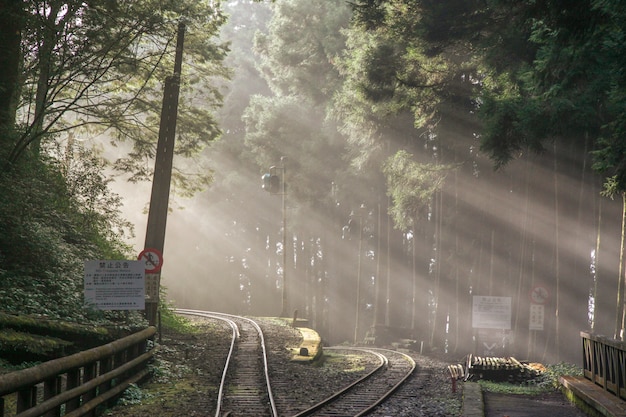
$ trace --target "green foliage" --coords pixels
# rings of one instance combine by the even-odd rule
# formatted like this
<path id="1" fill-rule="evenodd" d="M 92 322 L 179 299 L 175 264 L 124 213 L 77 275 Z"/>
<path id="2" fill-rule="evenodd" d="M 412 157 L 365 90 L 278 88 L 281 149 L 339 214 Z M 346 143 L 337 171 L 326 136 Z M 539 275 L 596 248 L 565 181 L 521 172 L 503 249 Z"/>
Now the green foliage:
<path id="1" fill-rule="evenodd" d="M 163 286 L 160 287 L 160 299 L 159 308 L 161 324 L 164 327 L 183 333 L 196 333 L 197 329 L 193 324 L 193 323 L 183 316 L 175 313 L 175 307 L 173 302 L 166 301 L 166 288 Z"/>
<path id="2" fill-rule="evenodd" d="M 541 376 L 539 381 L 539 385 L 554 388 L 558 388 L 560 384 L 558 379 L 562 376 L 583 376 L 583 371 L 581 367 L 569 363 L 562 362 L 554 364 L 546 366 L 546 369 Z"/>
<path id="3" fill-rule="evenodd" d="M 0 350 L 4 357 L 10 356 L 13 357 L 26 357 L 49 358 L 63 354 L 65 348 L 72 346 L 72 343 L 55 337 L 36 335 L 17 331 L 10 329 L 3 329 L 0 333 Z M 21 363 L 23 360 L 19 360 Z"/>
<path id="4" fill-rule="evenodd" d="M 184 376 L 192 373 L 192 368 L 183 364 L 177 364 L 169 361 L 163 360 L 159 360 L 152 369 L 152 378 L 153 382 L 158 383 L 173 383 L 177 381 Z"/>
<path id="5" fill-rule="evenodd" d="M 38 361 L 28 361 L 22 362 L 18 364 L 13 364 L 8 361 L 4 358 L 0 358 L 0 374 L 30 368 L 42 363 Z"/>
<path id="6" fill-rule="evenodd" d="M 388 191 L 393 204 L 390 210 L 396 227 L 402 230 L 407 230 L 415 226 L 416 222 L 427 217 L 430 204 L 436 192 L 440 191 L 449 172 L 454 167 L 446 165 L 415 162 L 411 154 L 405 151 L 400 151 L 388 159 L 383 168 L 384 173 L 387 179 Z"/>
<path id="7" fill-rule="evenodd" d="M 361 98 L 373 103 L 394 101 L 398 105 L 396 111 L 412 107 L 416 126 L 423 126 L 437 119 L 445 103 L 465 104 L 467 111 L 479 115 L 484 124 L 480 136 L 482 149 L 499 168 L 527 150 L 543 152 L 545 142 L 564 137 L 571 141 L 581 141 L 591 137 L 595 170 L 609 177 L 615 176 L 616 191 L 626 190 L 626 147 L 624 143 L 626 120 L 626 80 L 624 76 L 626 35 L 623 26 L 626 10 L 624 4 L 597 0 L 590 0 L 574 3 L 495 0 L 487 3 L 476 1 L 380 0 L 352 2 L 356 24 L 351 30 L 350 39 L 360 39 L 359 43 L 349 41 L 349 60 L 362 65 L 351 65 L 346 77 L 358 80 L 351 86 L 359 85 L 364 94 Z M 460 79 L 473 81 L 464 84 Z M 374 38 L 380 47 L 374 47 Z"/>
<path id="8" fill-rule="evenodd" d="M 266 80 L 276 95 L 298 95 L 307 97 L 315 105 L 322 104 L 332 96 L 338 87 L 340 80 L 333 61 L 344 47 L 344 39 L 341 30 L 347 27 L 349 22 L 349 9 L 344 1 L 330 0 L 322 2 L 305 2 L 297 0 L 288 0 L 277 3 L 274 7 L 274 13 L 266 35 L 258 34 L 255 40 L 255 48 L 261 57 L 260 71 L 266 75 Z"/>
<path id="9" fill-rule="evenodd" d="M 8 129 L 15 129 L 16 135 L 0 137 L 10 163 L 15 162 L 27 152 L 39 153 L 41 145 L 69 134 L 70 140 L 75 135 L 99 140 L 103 137 L 125 148 L 113 167 L 129 174 L 131 180 L 150 179 L 151 169 L 146 167 L 146 158 L 154 157 L 158 135 L 164 80 L 173 74 L 178 22 L 184 22 L 186 27 L 177 126 L 177 144 L 175 151 L 182 158 L 193 158 L 211 141 L 219 137 L 220 131 L 211 112 L 221 103 L 222 97 L 214 79 L 228 78 L 228 71 L 221 65 L 229 47 L 215 42 L 213 38 L 226 20 L 217 2 L 191 1 L 163 2 L 152 0 L 93 3 L 69 0 L 51 3 L 44 9 L 29 1 L 15 11 L 14 19 L 20 22 L 22 60 L 6 71 L 7 78 L 13 70 L 21 70 L 20 84 L 15 88 L 22 93 L 15 119 L 5 124 Z M 173 181 L 180 192 L 192 192 L 205 186 L 210 177 L 205 175 L 206 170 L 199 168 L 192 177 L 176 176 Z M 9 80 L 2 79 L 0 85 L 6 84 Z"/>
<path id="10" fill-rule="evenodd" d="M 624 190 L 626 185 L 624 169 L 623 118 L 625 102 L 623 96 L 625 80 L 621 70 L 624 64 L 623 21 L 626 11 L 623 5 L 607 7 L 604 1 L 587 1 L 574 4 L 547 3 L 540 6 L 529 3 L 520 4 L 519 9 L 526 20 L 516 20 L 512 28 L 518 33 L 517 37 L 527 45 L 524 49 L 533 53 L 520 56 L 507 68 L 499 67 L 489 60 L 485 61 L 493 73 L 489 72 L 487 78 L 496 75 L 500 80 L 506 78 L 517 86 L 517 97 L 514 105 L 499 93 L 503 83 L 485 80 L 485 105 L 480 110 L 486 121 L 483 149 L 496 160 L 504 163 L 521 149 L 541 150 L 543 142 L 559 136 L 581 141 L 586 135 L 593 140 L 594 169 L 608 177 L 615 176 L 615 191 Z M 491 47 L 491 56 L 514 55 L 512 45 L 505 41 Z"/>
<path id="11" fill-rule="evenodd" d="M 146 399 L 152 398 L 152 395 L 148 393 L 143 390 L 136 384 L 131 384 L 124 392 L 121 398 L 117 402 L 118 405 L 126 406 L 133 405 L 137 405 L 142 403 Z"/>
<path id="12" fill-rule="evenodd" d="M 93 324 L 91 325 L 82 325 L 71 322 L 54 320 L 46 320 L 40 316 L 16 315 L 8 314 L 0 312 L 0 328 L 11 328 L 16 330 L 25 331 L 32 333 L 48 334 L 53 333 L 60 337 L 67 336 L 74 338 L 83 338 L 87 337 L 94 338 L 108 338 L 109 332 L 107 328 Z"/>
<path id="13" fill-rule="evenodd" d="M 290 198 L 307 206 L 328 204 L 330 186 L 342 161 L 344 141 L 338 134 L 332 121 L 327 120 L 327 108 L 332 96 L 339 87 L 341 79 L 334 61 L 345 45 L 345 37 L 342 32 L 349 24 L 349 9 L 343 1 L 308 2 L 296 0 L 275 3 L 272 8 L 273 14 L 266 33 L 258 32 L 255 38 L 255 50 L 259 55 L 258 69 L 271 90 L 272 96 L 253 95 L 243 116 L 246 130 L 245 144 L 257 165 L 266 170 L 271 166 L 278 166 L 282 156 L 286 157 L 285 166 Z"/>
<path id="14" fill-rule="evenodd" d="M 344 56 L 345 73 L 349 83 L 363 93 L 363 99 L 373 104 L 371 113 L 379 112 L 383 109 L 392 114 L 409 111 L 413 113 L 415 127 L 425 127 L 438 119 L 438 107 L 445 98 L 452 98 L 455 93 L 453 85 L 463 72 L 468 73 L 473 65 L 470 54 L 466 50 L 452 47 L 454 40 L 461 36 L 459 29 L 465 34 L 471 31 L 466 22 L 477 20 L 478 14 L 467 20 L 473 2 L 442 2 L 389 0 L 373 2 L 357 2 L 353 5 L 356 25 L 350 30 L 348 48 Z"/>
<path id="15" fill-rule="evenodd" d="M 602 190 L 600 193 L 602 196 L 607 197 L 614 199 L 616 195 L 620 194 L 620 190 L 619 183 L 615 175 L 605 179 Z M 623 191 L 622 194 L 623 196 Z"/>
<path id="16" fill-rule="evenodd" d="M 340 144 L 333 140 L 333 135 L 320 127 L 323 121 L 324 116 L 320 108 L 311 107 L 311 103 L 296 95 L 273 98 L 258 96 L 252 98 L 244 116 L 247 124 L 245 143 L 255 157 L 259 166 L 268 167 L 280 164 L 281 157 L 286 157 L 285 163 L 290 195 L 298 201 L 316 204 L 327 195 L 334 171 L 319 168 L 322 164 L 338 165 L 342 150 Z M 325 161 L 319 161 L 318 155 L 324 155 Z"/>
<path id="17" fill-rule="evenodd" d="M 396 119 L 396 114 L 407 109 L 402 90 L 395 79 L 385 80 L 382 74 L 396 73 L 396 67 L 379 65 L 372 68 L 372 63 L 383 64 L 385 51 L 393 50 L 394 54 L 387 57 L 388 62 L 397 63 L 397 49 L 388 37 L 362 33 L 353 29 L 344 30 L 346 37 L 346 48 L 335 61 L 343 81 L 341 87 L 333 97 L 328 117 L 337 124 L 337 129 L 346 139 L 349 145 L 350 164 L 362 171 L 364 167 L 380 165 L 381 155 L 385 153 L 381 138 L 394 134 L 389 131 L 403 125 Z"/>
<path id="18" fill-rule="evenodd" d="M 0 172 L 0 195 L 6 196 L 0 200 L 0 216 L 4 219 L 0 224 L 0 304 L 5 312 L 14 313 L 39 314 L 54 318 L 84 319 L 89 312 L 83 308 L 83 260 L 88 259 L 118 258 L 128 256 L 128 247 L 123 241 L 128 223 L 120 218 L 121 201 L 108 190 L 98 161 L 84 153 L 80 159 L 67 158 L 71 163 L 61 164 L 59 160 L 51 158 L 41 162 L 36 159 L 24 158 L 7 171 Z"/>

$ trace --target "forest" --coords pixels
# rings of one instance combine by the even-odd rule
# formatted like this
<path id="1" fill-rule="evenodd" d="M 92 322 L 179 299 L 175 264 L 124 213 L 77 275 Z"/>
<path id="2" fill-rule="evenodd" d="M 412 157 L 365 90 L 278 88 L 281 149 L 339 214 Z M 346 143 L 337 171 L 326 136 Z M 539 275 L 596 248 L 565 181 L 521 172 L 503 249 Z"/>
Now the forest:
<path id="1" fill-rule="evenodd" d="M 170 204 L 161 281 L 167 302 L 177 306 L 259 316 L 285 315 L 306 318 L 328 343 L 358 343 L 395 337 L 413 340 L 426 351 L 502 354 L 549 363 L 582 361 L 580 330 L 623 340 L 625 323 L 624 227 L 626 200 L 626 116 L 625 33 L 626 5 L 610 0 L 565 1 L 447 0 L 324 0 L 122 1 L 0 0 L 0 310 L 82 321 L 112 320 L 121 313 L 94 311 L 83 303 L 83 261 L 93 259 L 135 259 L 141 250 L 154 164 L 165 78 L 173 72 L 177 24 L 186 23 Z M 494 302 L 496 327 L 479 320 L 479 312 Z M 263 184 L 265 173 L 277 182 Z"/>

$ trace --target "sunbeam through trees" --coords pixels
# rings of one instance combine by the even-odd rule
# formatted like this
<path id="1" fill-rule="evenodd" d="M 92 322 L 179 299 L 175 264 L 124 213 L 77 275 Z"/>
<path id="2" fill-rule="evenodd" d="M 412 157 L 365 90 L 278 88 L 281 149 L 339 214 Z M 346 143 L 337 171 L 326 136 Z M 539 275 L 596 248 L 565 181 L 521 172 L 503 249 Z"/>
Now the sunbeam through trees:
<path id="1" fill-rule="evenodd" d="M 174 169 L 174 197 L 168 217 L 162 278 L 170 299 L 178 306 L 261 316 L 283 315 L 303 317 L 331 343 L 410 339 L 424 350 L 457 353 L 501 354 L 545 362 L 580 362 L 580 330 L 622 339 L 626 319 L 623 227 L 626 185 L 623 21 L 626 5 L 597 0 L 578 2 L 490 1 L 362 0 L 186 1 L 163 10 L 161 2 L 143 1 L 128 3 L 2 1 L 0 76 L 0 188 L 0 300 L 22 300 L 42 282 L 48 290 L 55 275 L 66 274 L 58 291 L 73 292 L 82 279 L 75 269 L 60 266 L 107 253 L 132 257 L 143 240 L 148 187 L 137 182 L 150 177 L 156 142 L 158 103 L 165 74 L 171 73 L 172 37 L 179 19 L 188 21 L 189 50 L 181 77 L 181 106 Z M 63 252 L 49 281 L 42 277 L 50 272 L 42 262 L 21 262 L 18 251 L 49 253 L 31 241 L 43 238 L 55 247 L 80 248 Z M 283 167 L 285 202 L 262 190 L 261 176 L 273 167 Z M 47 194 L 29 199 L 29 193 L 52 186 L 42 170 L 53 170 L 57 189 L 86 180 L 80 196 L 74 187 L 64 200 Z M 93 150 L 102 157 L 101 179 L 89 182 L 91 160 L 82 168 L 65 162 L 88 157 L 73 147 Z M 122 234 L 121 212 L 139 231 L 136 241 Z M 33 279 L 36 285 L 15 285 Z"/>

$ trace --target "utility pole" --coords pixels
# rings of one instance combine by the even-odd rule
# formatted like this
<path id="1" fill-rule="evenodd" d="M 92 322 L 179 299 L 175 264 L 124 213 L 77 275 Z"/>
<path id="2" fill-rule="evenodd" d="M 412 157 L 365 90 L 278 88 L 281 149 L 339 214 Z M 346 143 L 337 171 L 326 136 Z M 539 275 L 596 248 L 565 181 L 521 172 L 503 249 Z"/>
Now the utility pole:
<path id="1" fill-rule="evenodd" d="M 166 78 L 164 88 L 164 92 L 156 156 L 146 234 L 145 249 L 155 249 L 163 254 L 168 209 L 172 167 L 173 162 L 179 93 L 185 28 L 185 24 L 181 22 L 178 26 L 174 71 L 173 75 Z M 155 325 L 158 311 L 160 279 L 160 270 L 153 274 L 146 274 L 146 291 L 147 295 L 145 313 L 150 325 Z"/>

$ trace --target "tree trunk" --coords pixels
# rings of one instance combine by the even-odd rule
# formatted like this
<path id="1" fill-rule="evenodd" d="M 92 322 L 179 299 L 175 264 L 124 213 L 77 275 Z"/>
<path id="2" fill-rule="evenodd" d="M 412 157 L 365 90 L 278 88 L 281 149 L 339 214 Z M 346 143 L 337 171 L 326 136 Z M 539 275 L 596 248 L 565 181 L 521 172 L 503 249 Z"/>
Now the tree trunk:
<path id="1" fill-rule="evenodd" d="M 623 341 L 624 339 L 625 318 L 626 312 L 626 305 L 624 304 L 626 287 L 626 271 L 623 270 L 624 254 L 625 227 L 626 221 L 626 193 L 622 192 L 622 224 L 620 248 L 620 268 L 621 270 L 620 277 L 618 280 L 618 300 L 621 296 L 621 303 L 619 300 L 618 303 L 618 315 L 621 310 L 621 324 L 619 334 L 619 339 Z M 620 284 L 622 280 L 622 275 L 624 278 L 624 283 L 621 284 L 621 292 L 619 282 Z"/>
<path id="2" fill-rule="evenodd" d="M 560 254 L 559 229 L 560 225 L 559 200 L 558 173 L 556 140 L 554 146 L 554 184 L 555 218 L 555 351 L 557 355 L 557 359 L 560 355 L 560 319 L 559 315 L 560 299 L 560 266 L 559 264 L 560 260 L 559 256 Z"/>
<path id="3" fill-rule="evenodd" d="M 622 282 L 623 268 L 624 246 L 625 234 L 626 212 L 626 193 L 622 193 L 622 221 L 621 232 L 618 273 L 617 288 L 617 296 L 615 312 L 615 326 L 614 337 L 615 339 L 623 337 L 623 332 L 620 328 L 624 329 L 621 325 L 621 319 L 623 315 L 622 308 L 623 308 L 622 293 Z"/>
<path id="4" fill-rule="evenodd" d="M 432 324 L 429 345 L 432 347 L 441 341 L 441 329 L 439 328 L 440 312 L 440 308 L 439 301 L 440 295 L 441 275 L 443 259 L 442 255 L 443 249 L 443 191 L 438 191 L 435 195 L 436 205 L 436 219 L 435 246 L 436 244 L 435 261 L 436 268 L 435 272 L 433 289 L 434 309 L 432 316 Z"/>
<path id="5" fill-rule="evenodd" d="M 598 209 L 596 229 L 596 240 L 595 253 L 593 259 L 593 269 L 594 273 L 591 294 L 593 301 L 593 309 L 591 312 L 591 320 L 589 324 L 591 332 L 596 332 L 596 320 L 598 312 L 598 291 L 599 267 L 599 259 L 601 244 L 602 211 L 602 198 L 598 198 Z"/>
<path id="6" fill-rule="evenodd" d="M 16 112 L 20 88 L 19 77 L 21 62 L 21 33 L 24 11 L 24 3 L 20 1 L 10 0 L 0 0 L 0 34 L 0 68 L 0 132 L 5 132 L 9 129 L 13 128 L 15 124 Z M 2 138 L 6 140 L 6 136 L 2 134 Z"/>
<path id="7" fill-rule="evenodd" d="M 59 7 L 57 5 L 51 7 L 48 19 L 42 33 L 42 37 L 40 45 L 40 50 L 38 54 L 38 69 L 37 88 L 35 100 L 35 109 L 34 118 L 29 139 L 32 152 L 36 155 L 39 154 L 40 149 L 41 137 L 47 106 L 49 86 L 52 68 L 52 52 L 56 42 L 57 32 L 55 20 L 59 12 Z"/>

